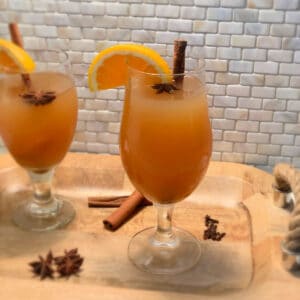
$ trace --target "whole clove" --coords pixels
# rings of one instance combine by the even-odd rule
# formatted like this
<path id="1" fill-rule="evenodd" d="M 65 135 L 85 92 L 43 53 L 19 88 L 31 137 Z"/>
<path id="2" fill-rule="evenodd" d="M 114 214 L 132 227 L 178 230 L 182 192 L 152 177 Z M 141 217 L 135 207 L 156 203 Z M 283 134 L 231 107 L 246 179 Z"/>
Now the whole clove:
<path id="1" fill-rule="evenodd" d="M 217 227 L 219 223 L 220 222 L 216 219 L 211 218 L 209 215 L 206 215 L 205 218 L 205 226 L 207 227 L 205 231 L 204 229 L 203 238 L 205 240 L 210 239 L 216 241 L 220 241 L 224 238 L 226 234 L 225 232 L 221 233 L 217 231 Z"/>

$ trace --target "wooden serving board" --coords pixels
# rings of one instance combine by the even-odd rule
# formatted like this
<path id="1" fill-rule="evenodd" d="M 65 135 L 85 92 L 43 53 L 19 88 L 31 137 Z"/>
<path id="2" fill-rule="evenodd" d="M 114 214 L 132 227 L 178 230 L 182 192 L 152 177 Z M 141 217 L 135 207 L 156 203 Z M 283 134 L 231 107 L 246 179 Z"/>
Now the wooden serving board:
<path id="1" fill-rule="evenodd" d="M 20 299 L 24 297 L 31 299 L 129 299 L 181 299 L 186 296 L 190 299 L 255 299 L 276 299 L 282 296 L 287 296 L 291 299 L 299 299 L 300 281 L 283 268 L 279 244 L 285 230 L 288 213 L 274 206 L 272 189 L 273 177 L 269 174 L 249 166 L 231 163 L 211 162 L 206 177 L 193 194 L 176 206 L 174 217 L 174 225 L 184 228 L 192 233 L 200 240 L 202 247 L 201 259 L 196 267 L 185 273 L 174 276 L 153 276 L 137 270 L 127 259 L 127 246 L 131 236 L 143 228 L 155 225 L 155 207 L 144 208 L 118 230 L 114 233 L 103 229 L 102 220 L 112 212 L 114 208 L 87 208 L 87 196 L 104 195 L 121 195 L 128 194 L 134 189 L 125 174 L 119 156 L 69 153 L 56 171 L 54 183 L 55 192 L 61 197 L 69 198 L 76 210 L 76 218 L 70 225 L 62 229 L 44 233 L 25 232 L 15 227 L 11 221 L 12 209 L 30 195 L 29 181 L 25 172 L 15 164 L 9 155 L 0 155 L 0 299 Z M 82 272 L 79 277 L 41 281 L 29 272 L 28 262 L 34 260 L 39 254 L 44 255 L 51 249 L 56 255 L 63 253 L 64 249 L 69 249 L 78 247 L 80 253 L 85 259 Z M 206 213 L 220 220 L 218 231 L 226 231 L 226 236 L 221 242 L 203 241 L 204 219 Z"/>

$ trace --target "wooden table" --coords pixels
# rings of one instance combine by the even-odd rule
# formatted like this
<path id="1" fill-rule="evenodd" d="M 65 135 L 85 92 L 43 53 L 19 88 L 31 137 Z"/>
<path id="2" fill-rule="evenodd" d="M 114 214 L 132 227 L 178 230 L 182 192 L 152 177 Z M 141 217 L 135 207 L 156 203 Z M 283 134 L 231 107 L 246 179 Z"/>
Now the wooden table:
<path id="1" fill-rule="evenodd" d="M 102 220 L 114 210 L 112 208 L 87 208 L 87 196 L 129 193 L 133 188 L 125 174 L 118 156 L 69 153 L 56 172 L 54 184 L 56 192 L 64 197 L 69 197 L 77 212 L 76 219 L 67 228 L 45 233 L 33 233 L 20 230 L 11 223 L 11 212 L 21 199 L 29 195 L 29 183 L 25 172 L 17 166 L 7 153 L 0 156 L 0 299 L 88 299 L 274 299 L 300 299 L 300 279 L 286 271 L 283 267 L 279 243 L 284 234 L 288 215 L 285 211 L 273 206 L 272 175 L 246 165 L 222 162 L 211 162 L 206 177 L 193 194 L 179 204 L 174 217 L 175 224 L 188 230 L 201 240 L 203 251 L 199 264 L 192 270 L 183 274 L 174 276 L 152 276 L 135 269 L 128 261 L 126 254 L 128 241 L 133 234 L 147 226 L 155 225 L 155 212 L 153 207 L 148 207 L 142 210 L 116 232 L 109 232 L 102 227 Z M 82 273 L 79 277 L 41 281 L 30 273 L 28 263 L 36 258 L 38 254 L 45 255 L 50 248 L 57 254 L 74 247 L 78 247 L 85 260 Z M 228 234 L 222 242 L 202 241 L 204 227 L 203 220 L 206 213 L 217 216 L 222 230 Z"/>

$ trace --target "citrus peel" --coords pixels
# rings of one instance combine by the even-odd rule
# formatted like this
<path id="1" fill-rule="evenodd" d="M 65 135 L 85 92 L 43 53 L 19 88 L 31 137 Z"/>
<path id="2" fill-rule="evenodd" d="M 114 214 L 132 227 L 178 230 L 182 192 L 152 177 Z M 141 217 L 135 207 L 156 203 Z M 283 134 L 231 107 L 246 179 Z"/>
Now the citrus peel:
<path id="1" fill-rule="evenodd" d="M 28 73 L 32 72 L 35 68 L 35 64 L 33 60 L 27 52 L 20 47 L 11 42 L 4 39 L 0 39 L 0 73 Z"/>
<path id="2" fill-rule="evenodd" d="M 91 91 L 113 88 L 124 85 L 127 81 L 128 67 L 136 69 L 143 72 L 158 74 L 161 74 L 162 82 L 170 80 L 171 72 L 167 63 L 156 51 L 143 45 L 137 44 L 119 44 L 105 49 L 98 53 L 91 63 L 88 72 L 88 84 Z"/>

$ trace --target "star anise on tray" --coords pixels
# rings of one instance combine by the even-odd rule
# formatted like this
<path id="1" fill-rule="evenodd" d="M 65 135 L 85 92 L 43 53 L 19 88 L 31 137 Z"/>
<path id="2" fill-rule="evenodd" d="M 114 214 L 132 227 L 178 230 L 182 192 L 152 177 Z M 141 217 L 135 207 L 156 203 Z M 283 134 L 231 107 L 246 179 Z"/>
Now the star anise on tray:
<path id="1" fill-rule="evenodd" d="M 174 85 L 170 83 L 157 83 L 152 86 L 153 89 L 155 89 L 157 94 L 162 94 L 160 93 L 166 92 L 166 93 L 170 94 L 174 93 L 175 90 L 178 90 L 178 88 Z"/>
<path id="2" fill-rule="evenodd" d="M 31 91 L 29 91 L 22 94 L 20 94 L 20 97 L 27 103 L 35 105 L 44 105 L 49 103 L 53 101 L 56 97 L 56 93 L 54 91 L 48 90 L 50 91 L 44 91 L 42 90 L 37 92 Z"/>
<path id="3" fill-rule="evenodd" d="M 203 240 L 211 239 L 215 241 L 221 241 L 223 237 L 224 238 L 226 234 L 225 232 L 221 233 L 217 231 L 217 224 L 219 224 L 219 221 L 210 217 L 211 216 L 207 215 L 205 217 L 205 225 L 207 228 L 204 232 L 203 238 L 205 239 Z"/>
<path id="4" fill-rule="evenodd" d="M 53 260 L 53 256 L 51 251 L 49 251 L 46 257 L 47 258 L 45 258 L 40 255 L 39 256 L 39 260 L 37 261 L 30 262 L 29 264 L 32 268 L 32 272 L 36 275 L 40 277 L 41 280 L 45 279 L 46 277 L 53 278 L 54 271 L 52 265 Z"/>
<path id="5" fill-rule="evenodd" d="M 75 248 L 68 251 L 65 250 L 65 254 L 63 256 L 59 256 L 54 258 L 54 262 L 56 266 L 56 270 L 60 275 L 62 277 L 68 277 L 72 275 L 77 275 L 81 270 L 81 266 L 84 260 L 85 259 L 78 254 L 78 250 L 79 249 Z"/>

